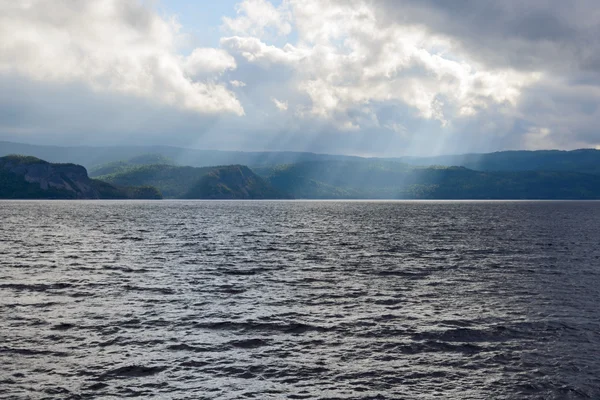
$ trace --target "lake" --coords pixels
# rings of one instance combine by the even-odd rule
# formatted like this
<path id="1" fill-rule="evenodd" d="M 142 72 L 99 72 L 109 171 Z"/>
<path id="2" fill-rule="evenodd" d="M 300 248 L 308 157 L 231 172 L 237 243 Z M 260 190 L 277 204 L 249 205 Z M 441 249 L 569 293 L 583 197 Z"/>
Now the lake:
<path id="1" fill-rule="evenodd" d="M 121 398 L 125 397 L 195 399 L 396 399 L 563 399 L 600 398 L 600 202 L 298 201 L 0 201 L 0 397 L 13 399 L 40 398 Z"/>

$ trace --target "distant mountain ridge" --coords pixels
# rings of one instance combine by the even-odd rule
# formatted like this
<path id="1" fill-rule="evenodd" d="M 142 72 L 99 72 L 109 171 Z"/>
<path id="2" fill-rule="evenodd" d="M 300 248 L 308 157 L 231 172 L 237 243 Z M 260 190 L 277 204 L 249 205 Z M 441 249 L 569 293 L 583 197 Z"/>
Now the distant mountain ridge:
<path id="1" fill-rule="evenodd" d="M 259 167 L 322 161 L 389 161 L 418 166 L 460 166 L 479 171 L 567 171 L 591 173 L 600 175 L 600 150 L 590 149 L 570 150 L 502 151 L 490 153 L 436 156 L 430 157 L 398 157 L 368 158 L 355 156 L 279 151 L 254 152 L 205 150 L 168 146 L 123 146 L 101 147 L 79 146 L 68 147 L 62 146 L 46 146 L 0 141 L 0 156 L 11 154 L 28 154 L 52 162 L 69 162 L 79 164 L 88 168 L 92 176 L 105 175 L 107 171 L 95 171 L 99 167 L 111 163 L 121 163 L 126 159 L 128 164 L 142 164 L 131 160 L 145 156 L 160 157 L 162 161 L 156 159 L 151 162 L 143 162 L 143 164 L 168 164 L 198 167 L 238 164 L 252 167 Z"/>
<path id="2" fill-rule="evenodd" d="M 136 165 L 96 179 L 90 179 L 85 168 L 75 164 L 55 164 L 30 156 L 11 155 L 0 158 L 0 198 L 29 199 L 116 199 L 139 198 L 162 198 L 161 192 L 156 188 L 163 189 L 166 196 L 172 198 L 197 199 L 276 199 L 289 197 L 277 191 L 247 167 L 240 165 L 209 167 L 204 168 L 182 167 L 160 164 Z M 155 157 L 150 157 L 147 161 L 154 161 Z"/>
<path id="3" fill-rule="evenodd" d="M 496 172 L 476 171 L 462 167 L 417 167 L 390 161 L 373 160 L 369 161 L 327 161 L 308 163 L 302 163 L 255 169 L 257 173 L 267 180 L 274 187 L 297 198 L 350 199 L 555 199 L 600 199 L 600 175 L 565 171 L 502 171 Z"/>
<path id="4" fill-rule="evenodd" d="M 490 153 L 436 156 L 432 157 L 409 157 L 391 158 L 386 160 L 405 162 L 412 165 L 425 166 L 435 165 L 446 166 L 463 166 L 470 169 L 481 171 L 567 171 L 600 174 L 600 150 L 592 149 L 580 149 L 571 151 L 559 150 L 513 151 L 503 151 Z"/>
<path id="5" fill-rule="evenodd" d="M 156 147 L 113 148 L 112 159 L 120 150 L 133 154 L 129 157 L 94 166 L 90 170 L 96 190 L 102 185 L 104 196 L 138 196 L 118 188 L 142 186 L 158 188 L 166 198 L 229 199 L 269 199 L 292 198 L 319 199 L 600 199 L 600 151 L 591 149 L 567 151 L 517 151 L 422 158 L 410 157 L 388 159 L 325 155 L 309 153 L 260 153 L 226 152 L 160 147 L 168 153 L 148 152 Z M 177 164 L 186 158 L 200 165 L 210 160 L 234 157 L 233 163 L 219 166 L 196 167 Z M 74 158 L 86 156 L 90 163 L 109 154 L 104 152 L 107 148 L 87 148 L 94 154 L 86 155 L 80 153 L 70 155 Z M 87 197 L 84 187 L 75 190 L 72 185 L 61 183 L 63 189 L 69 186 L 71 195 L 77 191 L 76 197 Z M 245 166 L 236 156 L 259 164 Z M 46 151 L 49 147 L 38 146 L 38 150 Z M 293 162 L 278 162 L 289 159 Z M 70 148 L 59 148 L 63 152 Z"/>
<path id="6" fill-rule="evenodd" d="M 321 199 L 600 199 L 600 175 L 567 171 L 477 171 L 462 167 L 419 167 L 392 161 L 369 159 L 354 161 L 318 161 L 258 167 L 254 170 L 242 165 L 232 165 L 201 168 L 160 164 L 132 165 L 129 161 L 118 163 L 113 173 L 90 179 L 84 167 L 73 164 L 52 164 L 34 157 L 14 156 L 0 157 L 0 198 L 109 198 L 160 198 L 160 191 L 166 198 L 193 199 L 277 199 L 288 198 Z M 161 159 L 148 156 L 147 161 Z"/>
<path id="7" fill-rule="evenodd" d="M 351 156 L 320 154 L 305 152 L 254 152 L 207 150 L 168 146 L 116 146 L 106 147 L 74 146 L 70 147 L 34 145 L 19 143 L 0 141 L 0 156 L 11 154 L 28 154 L 52 162 L 68 162 L 82 165 L 91 170 L 103 164 L 128 160 L 145 155 L 158 155 L 172 160 L 172 164 L 185 166 L 202 167 L 237 164 L 250 166 L 265 165 L 272 165 L 311 161 L 330 160 L 360 159 L 360 157 Z"/>

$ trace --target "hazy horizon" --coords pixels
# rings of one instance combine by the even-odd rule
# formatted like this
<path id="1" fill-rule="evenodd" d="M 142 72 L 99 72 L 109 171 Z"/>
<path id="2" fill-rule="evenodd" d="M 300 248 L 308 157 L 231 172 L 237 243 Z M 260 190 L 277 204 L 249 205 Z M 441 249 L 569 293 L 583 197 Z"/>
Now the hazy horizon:
<path id="1" fill-rule="evenodd" d="M 0 140 L 0 143 L 8 143 L 18 145 L 63 148 L 89 148 L 93 149 L 124 148 L 139 148 L 141 152 L 139 155 L 150 154 L 153 148 L 168 148 L 186 150 L 231 153 L 306 153 L 327 156 L 333 156 L 352 157 L 368 159 L 392 159 L 396 158 L 401 159 L 424 159 L 444 157 L 448 157 L 475 156 L 495 153 L 528 151 L 537 152 L 550 152 L 554 151 L 565 152 L 585 150 L 600 150 L 593 148 L 557 149 L 555 148 L 530 150 L 516 149 L 509 149 L 486 152 L 450 153 L 413 155 L 401 154 L 394 156 L 388 156 L 364 154 L 349 154 L 300 150 L 279 150 L 257 149 L 232 150 L 217 148 L 206 148 L 181 145 L 157 144 L 144 144 L 140 143 L 136 144 L 79 144 L 75 145 L 71 144 L 50 144 L 20 141 Z M 150 153 L 144 153 L 147 149 Z M 4 152 L 7 156 L 9 153 Z M 4 153 L 0 152 L 0 156 Z M 19 154 L 18 152 L 13 154 Z"/>

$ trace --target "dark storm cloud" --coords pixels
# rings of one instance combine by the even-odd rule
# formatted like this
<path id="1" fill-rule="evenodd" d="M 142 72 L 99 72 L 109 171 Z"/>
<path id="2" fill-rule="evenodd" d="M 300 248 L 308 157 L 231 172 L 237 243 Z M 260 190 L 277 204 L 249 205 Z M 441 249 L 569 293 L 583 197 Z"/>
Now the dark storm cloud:
<path id="1" fill-rule="evenodd" d="M 412 24 L 424 26 L 431 32 L 451 39 L 456 50 L 490 68 L 509 68 L 521 71 L 542 73 L 540 81 L 522 90 L 519 102 L 514 110 L 495 114 L 493 108 L 480 113 L 473 118 L 454 121 L 455 129 L 465 134 L 479 131 L 488 143 L 503 148 L 518 148 L 532 146 L 567 148 L 597 146 L 600 142 L 600 135 L 596 126 L 599 115 L 600 93 L 600 4 L 594 0 L 561 1 L 557 0 L 499 1 L 464 0 L 449 1 L 437 0 L 375 0 L 380 19 L 386 24 Z M 533 132 L 539 132 L 539 142 L 531 141 Z"/>
<path id="2" fill-rule="evenodd" d="M 576 70 L 599 72 L 600 59 L 598 55 L 600 50 L 600 14 L 597 0 L 562 1 L 558 0 L 530 0 L 526 1 L 512 0 L 497 1 L 465 0 L 450 1 L 436 0 L 375 0 L 382 21 L 426 25 L 432 32 L 446 35 L 456 40 L 456 44 L 480 61 L 493 66 L 507 66 L 518 69 L 537 69 L 564 72 Z"/>

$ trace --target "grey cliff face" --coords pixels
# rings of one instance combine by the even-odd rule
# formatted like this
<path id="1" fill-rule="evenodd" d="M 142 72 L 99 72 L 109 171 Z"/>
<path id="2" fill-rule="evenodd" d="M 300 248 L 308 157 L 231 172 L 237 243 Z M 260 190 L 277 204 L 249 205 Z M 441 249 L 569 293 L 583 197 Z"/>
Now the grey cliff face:
<path id="1" fill-rule="evenodd" d="M 11 172 L 24 177 L 27 182 L 39 184 L 41 189 L 46 190 L 51 188 L 69 191 L 74 193 L 76 198 L 85 199 L 94 199 L 99 198 L 99 193 L 92 185 L 85 168 L 81 166 L 72 164 L 51 164 L 40 161 L 40 163 L 26 164 L 14 162 L 7 162 L 4 167 Z"/>

